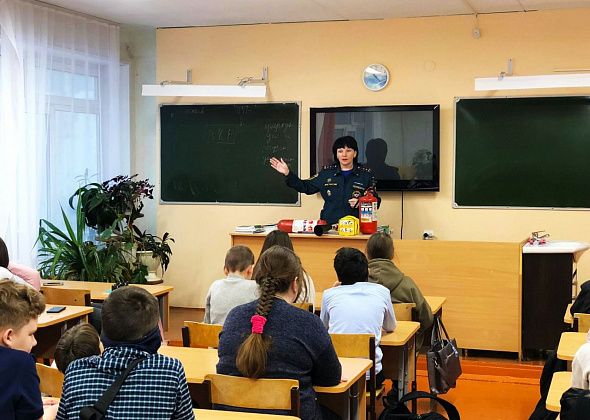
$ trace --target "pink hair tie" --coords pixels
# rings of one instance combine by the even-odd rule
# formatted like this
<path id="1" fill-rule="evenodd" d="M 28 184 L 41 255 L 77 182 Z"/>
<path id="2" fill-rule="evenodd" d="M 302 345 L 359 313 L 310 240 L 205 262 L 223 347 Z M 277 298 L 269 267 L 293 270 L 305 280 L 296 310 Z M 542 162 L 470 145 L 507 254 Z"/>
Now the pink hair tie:
<path id="1" fill-rule="evenodd" d="M 264 326 L 267 320 L 264 316 L 256 314 L 251 317 L 252 328 L 251 332 L 254 334 L 262 334 L 263 332 Z"/>

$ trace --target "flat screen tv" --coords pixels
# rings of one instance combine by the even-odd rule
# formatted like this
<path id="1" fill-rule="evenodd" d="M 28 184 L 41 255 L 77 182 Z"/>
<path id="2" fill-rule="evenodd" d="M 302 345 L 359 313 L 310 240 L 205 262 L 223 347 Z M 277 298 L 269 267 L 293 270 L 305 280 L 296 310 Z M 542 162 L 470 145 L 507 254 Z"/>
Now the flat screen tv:
<path id="1" fill-rule="evenodd" d="M 317 108 L 310 108 L 310 143 L 310 155 L 311 177 L 319 172 L 323 166 L 333 164 L 332 143 L 340 136 L 351 136 L 355 138 L 359 146 L 358 162 L 370 167 L 377 181 L 377 191 L 439 191 L 439 139 L 440 105 L 392 105 L 388 106 Z"/>

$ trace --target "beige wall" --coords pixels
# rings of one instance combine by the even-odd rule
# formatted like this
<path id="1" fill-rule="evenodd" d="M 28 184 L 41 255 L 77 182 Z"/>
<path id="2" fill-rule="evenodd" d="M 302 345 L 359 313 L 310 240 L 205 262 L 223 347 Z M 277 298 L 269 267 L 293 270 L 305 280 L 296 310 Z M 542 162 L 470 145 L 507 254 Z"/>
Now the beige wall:
<path id="1" fill-rule="evenodd" d="M 473 91 L 474 77 L 493 76 L 506 69 L 507 58 L 513 57 L 515 75 L 550 74 L 555 68 L 588 68 L 590 64 L 590 9 L 570 11 L 482 15 L 478 18 L 482 35 L 479 40 L 471 36 L 475 18 L 467 16 L 350 22 L 288 24 L 157 30 L 157 79 L 183 80 L 187 68 L 193 68 L 193 83 L 214 84 L 231 84 L 240 76 L 259 76 L 264 65 L 269 66 L 270 86 L 268 101 L 300 101 L 302 105 L 301 135 L 302 175 L 309 175 L 309 108 L 323 106 L 439 103 L 441 107 L 441 187 L 439 193 L 405 193 L 404 198 L 404 239 L 419 239 L 424 229 L 432 229 L 439 239 L 449 240 L 500 241 L 521 241 L 533 231 L 543 229 L 551 233 L 552 238 L 590 241 L 590 224 L 585 211 L 452 209 L 453 156 L 453 97 L 458 96 L 491 96 L 495 93 Z M 158 232 L 170 231 L 176 239 L 172 261 L 165 280 L 176 288 L 171 303 L 178 306 L 203 306 L 209 283 L 222 275 L 223 256 L 230 242 L 228 233 L 238 224 L 274 222 L 283 218 L 317 217 L 322 204 L 319 196 L 302 196 L 302 208 L 277 207 L 190 205 L 159 205 L 157 213 Z M 381 92 L 369 92 L 361 83 L 362 68 L 376 62 L 386 65 L 392 76 L 390 85 Z M 383 200 L 378 223 L 390 225 L 398 239 L 400 234 L 401 208 L 400 193 L 382 193 Z M 587 94 L 589 89 L 546 89 L 533 91 L 512 91 L 509 95 Z M 197 98 L 161 98 L 162 102 L 231 102 L 226 100 L 201 100 Z M 580 279 L 590 277 L 590 257 L 584 257 L 579 265 Z"/>

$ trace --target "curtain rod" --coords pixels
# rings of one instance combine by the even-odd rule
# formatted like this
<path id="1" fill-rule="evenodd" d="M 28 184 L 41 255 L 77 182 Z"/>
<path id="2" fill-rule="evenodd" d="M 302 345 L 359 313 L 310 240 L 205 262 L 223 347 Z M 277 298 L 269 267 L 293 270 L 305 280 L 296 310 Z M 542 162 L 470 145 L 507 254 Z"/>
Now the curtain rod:
<path id="1" fill-rule="evenodd" d="M 106 19 L 94 16 L 63 7 L 56 5 L 37 0 L 18 0 L 20 1 L 33 4 L 40 6 L 45 7 L 56 10 L 62 12 L 75 15 L 86 18 L 96 20 L 100 22 L 112 25 L 120 26 L 122 24 L 115 22 Z"/>

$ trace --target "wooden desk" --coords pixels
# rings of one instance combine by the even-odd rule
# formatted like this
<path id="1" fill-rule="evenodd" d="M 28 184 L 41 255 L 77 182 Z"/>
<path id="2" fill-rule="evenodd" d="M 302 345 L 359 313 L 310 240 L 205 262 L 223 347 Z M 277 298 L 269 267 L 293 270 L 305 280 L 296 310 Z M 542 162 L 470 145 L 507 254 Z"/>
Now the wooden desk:
<path id="1" fill-rule="evenodd" d="M 112 283 L 100 282 L 63 281 L 60 281 L 63 285 L 56 286 L 48 284 L 58 280 L 47 281 L 42 281 L 42 286 L 47 287 L 60 287 L 74 289 L 81 289 L 90 290 L 92 301 L 101 302 L 105 300 L 112 290 Z M 157 285 L 153 285 L 133 284 L 133 286 L 141 287 L 149 292 L 158 299 L 160 314 L 164 330 L 168 332 L 169 322 L 169 293 L 175 288 L 163 284 Z"/>
<path id="2" fill-rule="evenodd" d="M 557 357 L 562 360 L 572 361 L 577 351 L 583 344 L 587 342 L 587 333 L 571 332 L 565 332 L 561 334 L 559 344 L 557 350 Z"/>
<path id="3" fill-rule="evenodd" d="M 382 370 L 386 378 L 400 381 L 401 385 L 398 389 L 399 399 L 408 392 L 408 384 L 415 379 L 415 362 L 416 360 L 415 335 L 421 325 L 417 322 L 409 321 L 398 321 L 395 331 L 391 333 L 384 333 L 381 338 L 380 347 L 383 353 L 382 364 Z"/>
<path id="4" fill-rule="evenodd" d="M 229 411 L 216 410 L 198 409 L 192 409 L 196 419 L 201 420 L 273 420 L 298 420 L 298 417 L 282 415 L 265 414 Z"/>
<path id="5" fill-rule="evenodd" d="M 521 273 L 522 245 L 518 242 L 503 242 L 395 240 L 395 263 L 404 273 L 412 278 L 426 296 L 445 296 L 449 299 L 445 304 L 445 325 L 461 348 L 517 352 L 521 352 Z M 320 292 L 332 286 L 337 279 L 333 268 L 333 258 L 338 248 L 345 246 L 365 250 L 369 235 L 346 237 L 334 235 L 317 236 L 306 234 L 290 234 L 295 251 L 301 259 L 304 267 L 314 280 L 316 291 Z M 231 233 L 231 245 L 247 245 L 257 256 L 265 239 L 265 234 Z M 482 324 L 486 326 L 485 334 L 480 333 Z"/>
<path id="6" fill-rule="evenodd" d="M 38 328 L 35 337 L 37 341 L 37 345 L 32 349 L 32 353 L 38 358 L 43 358 L 48 359 L 53 358 L 55 347 L 61 336 L 66 329 L 81 322 L 87 322 L 88 314 L 94 311 L 92 307 L 76 306 L 65 306 L 67 308 L 63 311 L 58 313 L 47 313 L 47 310 L 55 306 L 63 306 L 65 305 L 47 305 L 45 312 L 40 315 L 38 319 Z"/>
<path id="7" fill-rule="evenodd" d="M 560 412 L 560 401 L 561 397 L 565 391 L 571 387 L 572 381 L 572 372 L 554 372 L 546 400 L 546 406 L 547 410 L 555 412 Z"/>
<path id="8" fill-rule="evenodd" d="M 347 380 L 332 387 L 314 387 L 323 403 L 325 398 L 328 406 L 341 412 L 345 411 L 349 415 L 348 406 L 349 394 L 363 397 L 358 399 L 358 408 L 357 413 L 359 419 L 365 419 L 366 410 L 364 397 L 366 386 L 365 374 L 370 369 L 371 361 L 367 359 L 339 358 L 342 368 L 342 377 Z M 188 348 L 184 347 L 161 346 L 158 353 L 180 360 L 183 365 L 191 393 L 193 397 L 198 394 L 203 395 L 203 389 L 194 385 L 202 385 L 207 374 L 216 372 L 216 366 L 218 362 L 217 349 Z"/>
<path id="9" fill-rule="evenodd" d="M 564 323 L 566 323 L 570 325 L 573 325 L 574 321 L 574 318 L 570 311 L 570 309 L 572 305 L 572 303 L 571 303 L 567 305 L 566 310 L 564 314 Z"/>

